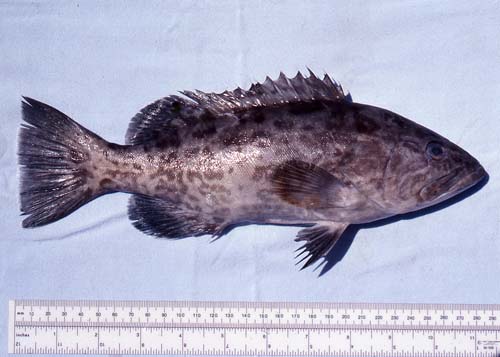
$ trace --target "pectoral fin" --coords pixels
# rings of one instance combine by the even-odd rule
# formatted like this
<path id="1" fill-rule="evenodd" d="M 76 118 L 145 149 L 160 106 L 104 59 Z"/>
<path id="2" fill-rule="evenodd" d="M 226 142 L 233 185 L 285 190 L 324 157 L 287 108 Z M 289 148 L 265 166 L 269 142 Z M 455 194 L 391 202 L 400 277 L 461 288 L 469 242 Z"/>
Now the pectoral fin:
<path id="1" fill-rule="evenodd" d="M 272 186 L 275 193 L 283 200 L 293 205 L 311 209 L 331 208 L 336 207 L 354 209 L 364 204 L 366 197 L 355 188 L 349 181 L 344 178 L 338 177 L 322 168 L 314 164 L 296 160 L 291 160 L 279 166 L 274 172 L 272 178 Z"/>
<path id="2" fill-rule="evenodd" d="M 344 223 L 326 222 L 322 222 L 308 228 L 306 228 L 298 232 L 297 237 L 294 241 L 306 241 L 306 243 L 297 250 L 303 250 L 295 257 L 297 258 L 306 253 L 297 263 L 298 264 L 307 259 L 301 270 L 309 266 L 321 258 L 326 256 L 337 242 L 349 224 Z"/>

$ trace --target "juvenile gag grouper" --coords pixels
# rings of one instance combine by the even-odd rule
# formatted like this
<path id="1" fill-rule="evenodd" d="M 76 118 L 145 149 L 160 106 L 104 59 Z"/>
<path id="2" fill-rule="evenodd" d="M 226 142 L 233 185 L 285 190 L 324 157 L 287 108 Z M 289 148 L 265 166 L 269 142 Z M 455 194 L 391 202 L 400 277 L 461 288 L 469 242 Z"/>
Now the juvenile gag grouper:
<path id="1" fill-rule="evenodd" d="M 305 225 L 295 240 L 306 241 L 302 251 L 305 268 L 327 254 L 350 224 L 359 224 L 421 209 L 443 201 L 476 184 L 486 176 L 486 172 L 475 158 L 442 136 L 391 111 L 355 102 L 326 74 L 322 80 L 310 72 L 306 78 L 300 72 L 292 79 L 282 74 L 276 79 L 254 84 L 247 90 L 238 89 L 217 94 L 186 91 L 160 99 L 141 110 L 130 122 L 124 146 L 108 142 L 52 107 L 26 96 L 22 105 L 24 122 L 19 136 L 19 160 L 21 167 L 21 211 L 25 216 L 23 227 L 41 226 L 59 220 L 98 196 L 117 191 L 132 193 L 128 210 L 133 225 L 141 231 L 158 237 L 174 239 L 205 235 L 221 236 L 237 224 Z"/>

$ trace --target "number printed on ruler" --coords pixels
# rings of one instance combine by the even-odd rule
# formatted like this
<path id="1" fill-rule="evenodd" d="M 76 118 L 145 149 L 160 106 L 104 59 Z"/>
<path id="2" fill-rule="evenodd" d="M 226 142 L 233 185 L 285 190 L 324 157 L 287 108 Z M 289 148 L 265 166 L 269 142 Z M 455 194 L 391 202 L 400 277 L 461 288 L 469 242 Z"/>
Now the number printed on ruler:
<path id="1" fill-rule="evenodd" d="M 500 356 L 500 305 L 366 304 L 337 303 L 243 302 L 181 302 L 159 301 L 68 301 L 17 300 L 9 302 L 9 328 L 8 353 L 67 354 L 129 354 L 214 355 L 363 356 Z"/>

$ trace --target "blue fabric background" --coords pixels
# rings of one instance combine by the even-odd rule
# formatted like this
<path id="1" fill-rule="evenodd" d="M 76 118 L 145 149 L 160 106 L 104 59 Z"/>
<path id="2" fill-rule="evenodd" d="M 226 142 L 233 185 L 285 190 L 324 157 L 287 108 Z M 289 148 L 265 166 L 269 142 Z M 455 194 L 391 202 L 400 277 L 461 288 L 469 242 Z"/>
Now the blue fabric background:
<path id="1" fill-rule="evenodd" d="M 0 188 L 0 355 L 6 353 L 7 300 L 15 298 L 80 299 L 152 299 L 253 300 L 500 303 L 500 193 L 500 144 L 500 5 L 498 1 L 382 1 L 261 1 L 196 1 L 120 2 L 44 2 L 4 1 L 0 3 Z M 119 193 L 99 198 L 58 223 L 34 230 L 21 229 L 18 200 L 17 134 L 21 121 L 21 94 L 52 104 L 107 140 L 122 143 L 130 118 L 149 102 L 183 89 L 214 91 L 244 87 L 269 75 L 274 78 L 282 71 L 291 76 L 308 66 L 320 74 L 328 72 L 352 93 L 353 100 L 388 108 L 439 132 L 472 153 L 490 173 L 490 182 L 475 194 L 435 213 L 375 226 L 351 231 L 330 256 L 325 271 L 310 269 L 300 272 L 293 262 L 296 227 L 251 226 L 239 227 L 211 245 L 209 237 L 171 241 L 154 239 L 139 232 L 128 222 L 126 210 L 128 195 Z"/>

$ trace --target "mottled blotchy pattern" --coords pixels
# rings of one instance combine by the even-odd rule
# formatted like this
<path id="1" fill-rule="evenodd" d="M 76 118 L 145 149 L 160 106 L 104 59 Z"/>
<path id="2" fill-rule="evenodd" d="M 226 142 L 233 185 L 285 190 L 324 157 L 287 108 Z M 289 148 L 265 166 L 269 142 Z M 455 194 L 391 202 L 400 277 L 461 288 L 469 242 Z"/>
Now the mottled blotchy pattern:
<path id="1" fill-rule="evenodd" d="M 443 137 L 388 110 L 352 102 L 339 85 L 327 76 L 320 80 L 311 72 L 309 77 L 297 76 L 290 79 L 281 74 L 277 80 L 266 79 L 247 90 L 238 89 L 217 94 L 185 91 L 182 96 L 169 96 L 150 104 L 133 118 L 127 133 L 125 145 L 109 143 L 50 106 L 29 98 L 22 103 L 25 123 L 21 129 L 19 153 L 21 168 L 21 210 L 26 216 L 23 227 L 35 227 L 58 220 L 99 195 L 118 191 L 132 193 L 129 206 L 129 216 L 135 226 L 146 233 L 172 239 L 208 234 L 219 236 L 240 223 L 302 224 L 309 226 L 298 233 L 297 240 L 304 240 L 305 267 L 326 255 L 349 224 L 368 222 L 430 206 L 457 194 L 480 181 L 487 174 L 475 158 Z"/>

